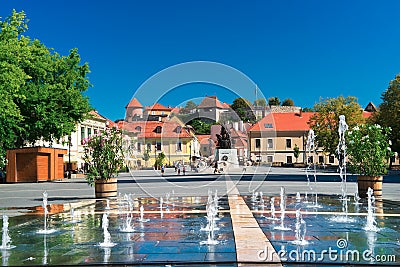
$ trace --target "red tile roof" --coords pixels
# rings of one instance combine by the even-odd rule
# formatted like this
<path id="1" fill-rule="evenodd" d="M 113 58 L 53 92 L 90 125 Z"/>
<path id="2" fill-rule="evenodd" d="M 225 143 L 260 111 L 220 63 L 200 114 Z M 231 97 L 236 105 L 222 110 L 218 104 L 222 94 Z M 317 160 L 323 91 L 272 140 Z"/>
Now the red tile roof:
<path id="1" fill-rule="evenodd" d="M 363 118 L 367 119 L 371 117 L 373 113 L 374 112 L 365 111 L 364 110 L 362 114 Z"/>
<path id="2" fill-rule="evenodd" d="M 310 128 L 308 124 L 309 119 L 314 115 L 314 112 L 302 112 L 302 116 L 297 112 L 287 112 L 283 113 L 271 113 L 266 116 L 262 119 L 253 125 L 248 131 L 274 131 L 272 130 L 279 131 L 308 131 Z"/>
<path id="3" fill-rule="evenodd" d="M 138 134 L 137 137 L 140 138 L 190 138 L 192 137 L 188 131 L 178 123 L 174 121 L 158 122 L 160 121 L 135 121 L 133 122 L 125 123 L 124 128 L 126 130 Z M 162 127 L 161 133 L 157 133 L 155 129 L 159 126 Z M 181 126 L 181 131 L 179 134 L 178 129 Z"/>
<path id="4" fill-rule="evenodd" d="M 146 108 L 144 108 L 148 111 L 172 111 L 173 109 L 174 108 L 166 107 L 158 103 L 156 103 L 151 106 L 146 106 Z"/>
<path id="5" fill-rule="evenodd" d="M 200 135 L 201 134 L 197 135 L 196 136 L 200 143 L 204 140 L 206 140 L 210 139 L 211 135 L 204 135 L 206 134 Z"/>
<path id="6" fill-rule="evenodd" d="M 126 107 L 127 109 L 127 107 L 131 107 L 142 108 L 143 107 L 141 103 L 135 98 L 131 99 L 131 100 Z"/>
<path id="7" fill-rule="evenodd" d="M 201 102 L 198 106 L 198 108 L 217 108 L 226 109 L 227 107 L 220 102 L 216 96 L 206 96 Z"/>

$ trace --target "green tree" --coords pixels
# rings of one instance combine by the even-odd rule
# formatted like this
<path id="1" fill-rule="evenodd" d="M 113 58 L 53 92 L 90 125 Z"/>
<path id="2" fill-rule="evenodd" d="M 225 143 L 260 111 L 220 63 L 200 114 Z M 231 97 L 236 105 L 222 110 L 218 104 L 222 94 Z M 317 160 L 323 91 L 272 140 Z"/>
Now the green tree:
<path id="1" fill-rule="evenodd" d="M 147 167 L 149 159 L 150 159 L 150 153 L 149 155 L 150 150 L 148 149 L 147 148 L 144 152 L 142 157 L 145 162 L 145 166 Z"/>
<path id="2" fill-rule="evenodd" d="M 208 123 L 204 121 L 201 119 L 194 119 L 187 124 L 191 125 L 194 129 L 196 134 L 210 134 L 210 131 L 212 123 Z"/>
<path id="3" fill-rule="evenodd" d="M 380 104 L 378 113 L 372 118 L 376 123 L 381 125 L 385 127 L 390 127 L 392 130 L 390 136 L 392 143 L 392 151 L 400 153 L 400 91 L 400 74 L 397 74 L 394 80 L 390 81 L 389 86 L 384 93 L 383 92 L 381 98 L 383 102 Z"/>
<path id="4" fill-rule="evenodd" d="M 162 152 L 160 153 L 159 153 L 156 159 L 155 164 L 156 170 L 159 166 L 160 168 L 164 163 L 166 157 L 164 153 Z"/>
<path id="5" fill-rule="evenodd" d="M 271 106 L 279 106 L 281 103 L 279 98 L 277 97 L 270 97 L 268 100 L 268 104 Z"/>
<path id="6" fill-rule="evenodd" d="M 282 106 L 294 106 L 294 101 L 292 99 L 288 98 L 286 99 L 282 102 Z"/>
<path id="7" fill-rule="evenodd" d="M 258 98 L 260 99 L 256 99 L 254 102 L 254 106 L 259 106 L 263 107 L 267 106 L 267 103 L 265 98 Z"/>
<path id="8" fill-rule="evenodd" d="M 300 155 L 300 150 L 298 146 L 297 145 L 296 143 L 293 150 L 293 151 L 295 159 L 296 159 L 296 163 L 298 162 L 298 158 Z"/>
<path id="9" fill-rule="evenodd" d="M 72 49 L 69 55 L 63 56 L 48 48 L 37 39 L 33 40 L 21 34 L 28 29 L 26 16 L 24 12 L 18 12 L 14 10 L 11 16 L 0 22 L 0 96 L 2 100 L 0 106 L 0 157 L 4 157 L 6 149 L 18 147 L 33 143 L 40 139 L 51 142 L 71 133 L 75 128 L 76 123 L 85 119 L 91 108 L 88 99 L 82 93 L 86 91 L 90 85 L 87 76 L 89 72 L 88 63 L 80 65 L 80 57 L 76 49 Z"/>
<path id="10" fill-rule="evenodd" d="M 181 113 L 184 114 L 188 114 L 193 110 L 197 108 L 197 107 L 196 103 L 191 100 L 190 99 L 187 103 L 186 101 L 186 104 L 184 108 L 182 109 Z"/>
<path id="11" fill-rule="evenodd" d="M 320 102 L 315 104 L 313 109 L 316 113 L 310 118 L 309 124 L 316 134 L 316 139 L 318 146 L 323 148 L 324 152 L 326 152 L 330 155 L 335 155 L 339 139 L 338 132 L 339 115 L 344 115 L 346 118 L 346 122 L 350 129 L 351 129 L 358 124 L 365 122 L 362 116 L 362 108 L 358 103 L 356 98 L 352 96 L 344 97 L 340 96 L 336 98 L 329 98 Z"/>
<path id="12" fill-rule="evenodd" d="M 235 98 L 231 106 L 232 110 L 238 115 L 240 119 L 246 122 L 255 122 L 255 115 L 252 109 L 252 105 L 251 104 L 247 99 L 243 98 Z"/>

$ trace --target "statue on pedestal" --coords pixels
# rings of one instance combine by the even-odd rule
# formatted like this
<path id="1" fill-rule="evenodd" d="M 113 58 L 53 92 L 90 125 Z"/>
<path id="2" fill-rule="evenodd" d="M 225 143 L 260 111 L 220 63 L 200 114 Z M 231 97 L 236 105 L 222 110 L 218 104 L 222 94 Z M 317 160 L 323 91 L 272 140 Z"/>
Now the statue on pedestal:
<path id="1" fill-rule="evenodd" d="M 231 144 L 230 137 L 228 133 L 225 128 L 226 127 L 221 126 L 221 129 L 220 134 L 216 134 L 217 140 L 218 140 L 217 147 L 217 148 L 222 149 L 231 149 Z"/>

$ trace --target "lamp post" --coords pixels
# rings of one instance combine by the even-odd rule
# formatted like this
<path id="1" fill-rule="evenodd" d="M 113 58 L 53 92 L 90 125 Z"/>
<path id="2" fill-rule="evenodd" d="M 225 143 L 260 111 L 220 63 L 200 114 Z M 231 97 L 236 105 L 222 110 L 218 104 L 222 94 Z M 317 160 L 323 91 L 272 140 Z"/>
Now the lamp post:
<path id="1" fill-rule="evenodd" d="M 67 174 L 67 178 L 70 179 L 71 179 L 71 173 L 72 169 L 71 162 L 71 133 L 68 137 L 68 159 Z"/>
<path id="2" fill-rule="evenodd" d="M 189 144 L 190 155 L 189 158 L 189 163 L 191 164 L 192 159 L 192 155 L 191 144 Z"/>

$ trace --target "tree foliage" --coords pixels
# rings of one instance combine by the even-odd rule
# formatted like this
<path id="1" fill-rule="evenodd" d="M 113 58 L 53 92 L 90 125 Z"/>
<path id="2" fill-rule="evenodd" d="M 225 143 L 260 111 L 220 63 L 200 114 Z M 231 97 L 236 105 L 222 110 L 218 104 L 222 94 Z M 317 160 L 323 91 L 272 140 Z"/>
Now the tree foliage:
<path id="1" fill-rule="evenodd" d="M 296 159 L 296 164 L 298 160 L 298 158 L 300 155 L 300 150 L 298 146 L 297 145 L 296 143 L 293 150 L 294 156 Z"/>
<path id="2" fill-rule="evenodd" d="M 260 99 L 256 99 L 254 102 L 254 106 L 266 107 L 267 105 L 266 99 L 264 98 L 258 98 Z"/>
<path id="3" fill-rule="evenodd" d="M 389 87 L 386 90 L 382 95 L 381 98 L 383 102 L 379 105 L 379 110 L 374 119 L 375 123 L 378 123 L 383 126 L 388 127 L 392 129 L 390 136 L 392 143 L 392 150 L 396 152 L 400 153 L 400 74 L 397 74 L 394 80 L 390 81 Z"/>
<path id="4" fill-rule="evenodd" d="M 0 22 L 0 96 L 2 100 L 0 104 L 0 157 L 4 155 L 6 149 L 31 144 L 40 139 L 51 142 L 71 133 L 75 128 L 76 123 L 83 120 L 90 110 L 88 98 L 82 95 L 90 86 L 87 76 L 89 72 L 88 64 L 80 64 L 80 57 L 76 49 L 72 49 L 68 56 L 62 56 L 47 47 L 37 39 L 32 40 L 22 34 L 28 29 L 26 16 L 24 12 L 18 12 L 14 10 L 11 16 Z"/>
<path id="5" fill-rule="evenodd" d="M 196 134 L 210 134 L 211 127 L 212 123 L 208 123 L 203 121 L 204 120 L 198 119 L 194 119 L 187 124 L 191 125 L 194 129 Z"/>
<path id="6" fill-rule="evenodd" d="M 288 98 L 286 99 L 282 102 L 282 106 L 294 106 L 294 101 L 292 99 Z"/>
<path id="7" fill-rule="evenodd" d="M 159 153 L 155 161 L 155 167 L 157 168 L 162 166 L 163 165 L 166 158 L 165 154 L 162 152 L 160 153 Z"/>
<path id="8" fill-rule="evenodd" d="M 271 106 L 279 106 L 281 103 L 280 99 L 277 97 L 272 97 L 268 98 L 268 104 Z"/>
<path id="9" fill-rule="evenodd" d="M 378 124 L 370 125 L 366 124 L 364 125 L 356 126 L 347 132 L 347 150 L 349 158 L 349 168 L 352 173 L 361 175 L 376 176 L 386 174 L 389 166 L 389 159 L 393 154 L 390 147 L 389 148 L 390 142 L 389 138 L 390 132 L 390 127 L 382 127 Z"/>
<path id="10" fill-rule="evenodd" d="M 339 139 L 338 130 L 339 115 L 344 115 L 346 119 L 346 122 L 350 129 L 359 124 L 364 122 L 362 114 L 362 108 L 358 103 L 356 98 L 352 96 L 344 97 L 340 96 L 336 98 L 330 98 L 315 104 L 313 109 L 316 113 L 310 118 L 309 124 L 316 134 L 316 139 L 318 146 L 323 148 L 323 150 L 331 155 L 335 155 Z"/>
<path id="11" fill-rule="evenodd" d="M 191 111 L 197 108 L 197 107 L 196 103 L 191 100 L 189 100 L 189 101 L 185 103 L 187 104 L 185 106 L 181 111 L 182 114 L 187 114 L 191 113 Z"/>
<path id="12" fill-rule="evenodd" d="M 249 122 L 255 122 L 256 119 L 255 116 L 254 112 L 253 112 L 251 103 L 246 99 L 244 98 L 235 98 L 231 106 L 232 110 L 237 114 L 242 121 Z"/>

